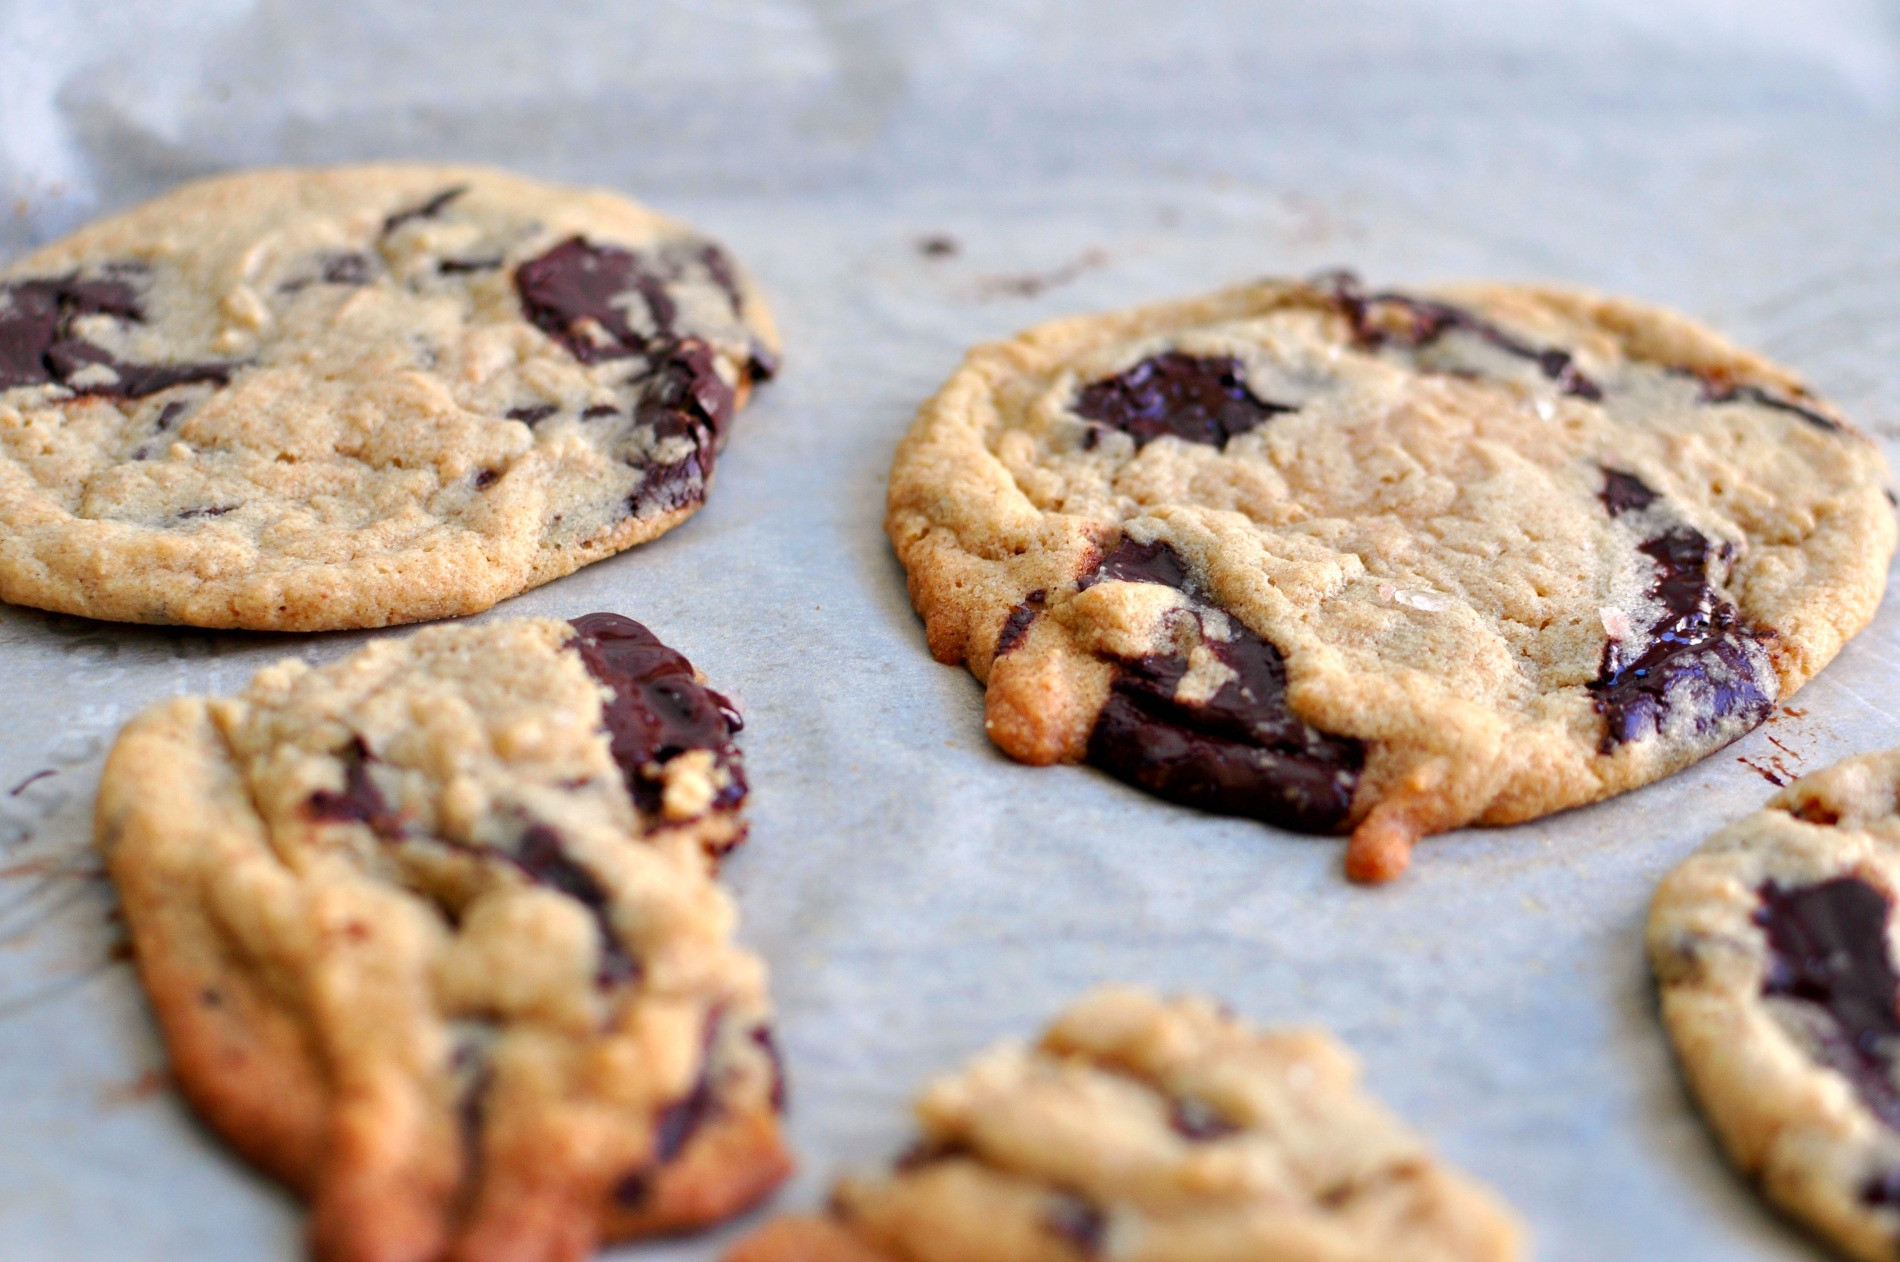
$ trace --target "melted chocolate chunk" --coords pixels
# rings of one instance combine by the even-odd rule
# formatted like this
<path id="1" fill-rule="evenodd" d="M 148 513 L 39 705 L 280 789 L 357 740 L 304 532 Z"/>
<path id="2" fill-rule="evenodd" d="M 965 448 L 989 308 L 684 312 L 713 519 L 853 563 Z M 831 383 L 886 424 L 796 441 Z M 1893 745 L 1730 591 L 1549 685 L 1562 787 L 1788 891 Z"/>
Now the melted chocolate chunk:
<path id="1" fill-rule="evenodd" d="M 491 486 L 500 479 L 501 475 L 500 471 L 490 468 L 481 468 L 476 473 L 473 480 L 473 486 L 478 491 L 484 490 Z"/>
<path id="2" fill-rule="evenodd" d="M 604 417 L 618 415 L 618 410 L 613 404 L 595 404 L 589 406 L 582 411 L 581 415 L 583 419 L 598 419 Z"/>
<path id="3" fill-rule="evenodd" d="M 143 309 L 130 283 L 113 279 L 86 280 L 72 274 L 61 278 L 21 280 L 0 284 L 0 390 L 33 385 L 61 385 L 78 393 L 137 399 L 186 382 L 228 382 L 232 364 L 190 364 L 144 365 L 119 361 L 106 350 L 73 335 L 72 324 L 79 317 L 101 315 L 133 323 L 144 321 Z M 70 378 L 90 368 L 105 368 L 111 380 L 81 385 Z"/>
<path id="4" fill-rule="evenodd" d="M 1184 1137 L 1195 1142 L 1210 1142 L 1238 1133 L 1241 1128 L 1220 1115 L 1212 1106 L 1203 1101 L 1190 1097 L 1177 1097 L 1171 1103 L 1169 1117 L 1171 1128 Z"/>
<path id="5" fill-rule="evenodd" d="M 1732 718 L 1743 718 L 1750 727 L 1765 719 L 1773 705 L 1748 648 L 1763 636 L 1743 623 L 1738 609 L 1714 590 L 1708 573 L 1713 550 L 1707 537 L 1688 525 L 1676 525 L 1637 547 L 1657 565 L 1657 578 L 1649 593 L 1663 611 L 1640 640 L 1607 642 L 1598 678 L 1587 685 L 1607 723 L 1599 751 L 1608 755 L 1618 746 L 1662 731 L 1672 709 L 1693 706 L 1697 733 L 1706 732 Z M 1626 482 L 1619 494 L 1628 497 L 1655 493 L 1630 474 L 1611 475 Z M 1630 657 L 1632 645 L 1645 642 L 1647 647 Z M 1612 490 L 1606 483 L 1606 506 Z"/>
<path id="6" fill-rule="evenodd" d="M 392 841 L 402 838 L 406 830 L 400 812 L 392 808 L 370 776 L 369 765 L 375 759 L 359 736 L 337 755 L 344 764 L 345 784 L 342 791 L 318 790 L 307 799 L 305 809 L 311 819 L 323 822 L 358 822 L 366 824 L 381 840 Z"/>
<path id="7" fill-rule="evenodd" d="M 715 799 L 715 808 L 735 808 L 748 791 L 733 739 L 744 724 L 728 699 L 697 682 L 691 662 L 659 641 L 644 625 L 614 613 L 594 613 L 571 620 L 577 634 L 569 646 L 579 653 L 590 674 L 613 694 L 603 707 L 603 721 L 610 735 L 612 752 L 633 798 L 644 813 L 655 814 L 660 810 L 662 786 L 657 767 L 688 750 L 709 749 L 730 779 Z"/>
<path id="8" fill-rule="evenodd" d="M 1314 284 L 1333 299 L 1350 323 L 1356 341 L 1367 350 L 1392 345 L 1408 350 L 1422 350 L 1454 331 L 1465 332 L 1510 355 L 1537 363 L 1540 373 L 1558 385 L 1562 393 L 1593 401 L 1602 400 L 1602 389 L 1576 366 L 1573 354 L 1559 348 L 1537 348 L 1484 319 L 1450 304 L 1394 292 L 1366 293 L 1354 273 L 1336 272 L 1316 278 Z"/>
<path id="9" fill-rule="evenodd" d="M 595 982 L 604 988 L 636 978 L 640 969 L 621 941 L 612 923 L 608 895 L 595 876 L 568 856 L 562 838 L 553 828 L 536 823 L 523 834 L 512 857 L 516 866 L 528 877 L 582 904 L 594 918 L 601 940 L 601 954 Z"/>
<path id="10" fill-rule="evenodd" d="M 540 422 L 555 414 L 559 410 L 554 404 L 537 404 L 510 409 L 506 414 L 508 418 L 520 421 L 532 428 Z"/>
<path id="11" fill-rule="evenodd" d="M 417 206 L 402 210 L 388 216 L 384 221 L 383 234 L 387 236 L 412 221 L 434 218 L 453 201 L 468 192 L 468 185 L 457 185 L 444 190 Z"/>
<path id="12" fill-rule="evenodd" d="M 1602 471 L 1606 482 L 1598 496 L 1612 519 L 1629 512 L 1640 512 L 1650 507 L 1657 498 L 1657 494 L 1636 476 L 1606 467 Z"/>
<path id="13" fill-rule="evenodd" d="M 676 309 L 662 282 L 639 255 L 614 246 L 596 246 L 577 236 L 566 240 L 516 268 L 515 284 L 525 315 L 583 363 L 644 354 L 652 342 L 671 338 Z M 652 334 L 640 333 L 629 324 L 623 300 L 635 292 L 643 299 L 655 329 Z"/>
<path id="14" fill-rule="evenodd" d="M 438 269 L 442 274 L 469 274 L 500 269 L 505 261 L 499 256 L 481 258 L 461 259 L 444 259 L 439 262 Z"/>
<path id="15" fill-rule="evenodd" d="M 1131 435 L 1138 450 L 1157 438 L 1168 436 L 1221 448 L 1232 438 L 1256 428 L 1273 416 L 1296 409 L 1258 399 L 1247 387 L 1239 360 L 1229 357 L 1202 357 L 1172 351 L 1144 360 L 1116 376 L 1087 385 L 1079 392 L 1074 409 L 1079 416 Z"/>
<path id="16" fill-rule="evenodd" d="M 1014 606 L 1006 618 L 999 634 L 994 653 L 994 657 L 1001 657 L 1015 650 L 1025 640 L 1032 624 L 1046 602 L 1046 590 L 1039 589 L 1026 595 L 1023 601 Z"/>
<path id="17" fill-rule="evenodd" d="M 1761 904 L 1753 917 L 1768 939 L 1769 955 L 1761 993 L 1804 1003 L 1820 1018 L 1815 1053 L 1822 1064 L 1845 1076 L 1868 1108 L 1887 1126 L 1900 1130 L 1900 1090 L 1895 1084 L 1896 1053 L 1900 1053 L 1900 1014 L 1895 1010 L 1900 981 L 1889 955 L 1887 932 L 1892 902 L 1884 892 L 1856 877 L 1846 876 L 1811 885 L 1784 888 L 1770 881 L 1758 889 Z"/>
<path id="18" fill-rule="evenodd" d="M 1064 1191 L 1052 1194 L 1041 1223 L 1049 1233 L 1063 1240 L 1084 1256 L 1094 1257 L 1100 1254 L 1106 1239 L 1107 1218 L 1100 1208 L 1080 1196 Z"/>
<path id="19" fill-rule="evenodd" d="M 179 520 L 221 516 L 237 510 L 238 505 L 222 505 L 191 508 L 179 511 L 176 515 Z"/>
<path id="20" fill-rule="evenodd" d="M 1186 563 L 1170 545 L 1158 540 L 1144 545 L 1125 537 L 1115 551 L 1102 560 L 1096 568 L 1079 581 L 1078 587 L 1083 591 L 1103 581 L 1122 581 L 1155 583 L 1196 595 L 1196 589 Z"/>
<path id="21" fill-rule="evenodd" d="M 1253 818 L 1302 832 L 1332 832 L 1345 824 L 1365 757 L 1360 741 L 1321 733 L 1294 715 L 1287 704 L 1284 659 L 1277 649 L 1229 614 L 1232 638 L 1225 642 L 1207 639 L 1205 647 L 1236 675 L 1205 701 L 1181 701 L 1175 695 L 1189 668 L 1186 657 L 1164 653 L 1122 660 L 1107 702 L 1091 730 L 1087 761 L 1164 799 L 1210 811 Z M 1184 560 L 1162 541 L 1144 545 L 1125 540 L 1081 585 L 1107 580 L 1160 582 L 1195 595 Z"/>
<path id="22" fill-rule="evenodd" d="M 164 404 L 154 423 L 155 431 L 164 432 L 169 430 L 176 420 L 190 409 L 190 403 L 182 399 L 175 399 Z"/>

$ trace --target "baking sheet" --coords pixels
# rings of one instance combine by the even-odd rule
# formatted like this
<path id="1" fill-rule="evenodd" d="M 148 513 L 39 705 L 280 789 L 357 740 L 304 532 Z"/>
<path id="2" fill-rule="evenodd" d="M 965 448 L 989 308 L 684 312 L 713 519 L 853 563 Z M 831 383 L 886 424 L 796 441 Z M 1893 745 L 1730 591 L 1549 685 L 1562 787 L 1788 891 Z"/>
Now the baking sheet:
<path id="1" fill-rule="evenodd" d="M 628 190 L 723 237 L 766 285 L 785 329 L 787 370 L 741 419 L 708 508 L 664 539 L 503 605 L 497 615 L 622 610 L 647 622 L 745 704 L 754 834 L 726 869 L 749 942 L 772 963 L 803 1170 L 778 1204 L 814 1206 L 831 1173 L 901 1147 L 912 1089 L 998 1036 L 1028 1033 L 1084 986 L 1110 977 L 1214 991 L 1255 1019 L 1330 1024 L 1362 1054 L 1373 1089 L 1525 1213 L 1545 1261 L 1817 1257 L 1731 1177 L 1683 1094 L 1655 1019 L 1639 931 L 1655 879 L 1715 827 L 1758 806 L 1776 776 L 1900 741 L 1900 609 L 1891 598 L 1876 624 L 1761 731 L 1661 786 L 1528 826 L 1432 839 L 1397 886 L 1351 889 L 1338 877 L 1339 845 L 1166 807 L 1092 771 L 1012 766 L 985 742 L 975 681 L 930 661 L 878 522 L 892 443 L 967 345 L 1051 316 L 1154 299 L 1250 277 L 1350 264 L 1380 283 L 1478 275 L 1565 278 L 1679 306 L 1792 363 L 1834 394 L 1900 458 L 1899 23 L 1893 4 L 1497 0 L 1106 3 L 709 0 L 537 7 L 473 0 L 448 8 L 345 3 L 41 4 L 0 5 L 0 244 L 6 255 L 192 176 L 251 163 L 470 158 Z M 298 1210 L 195 1126 L 171 1090 L 89 843 L 89 810 L 104 749 L 127 716 L 174 693 L 230 691 L 279 654 L 333 661 L 368 636 L 287 637 L 119 627 L 0 607 L 0 1255 L 17 1262 L 299 1258 Z M 685 1262 L 714 1258 L 731 1231 L 613 1254 Z M 918 249 L 930 234 L 956 242 L 947 257 Z"/>

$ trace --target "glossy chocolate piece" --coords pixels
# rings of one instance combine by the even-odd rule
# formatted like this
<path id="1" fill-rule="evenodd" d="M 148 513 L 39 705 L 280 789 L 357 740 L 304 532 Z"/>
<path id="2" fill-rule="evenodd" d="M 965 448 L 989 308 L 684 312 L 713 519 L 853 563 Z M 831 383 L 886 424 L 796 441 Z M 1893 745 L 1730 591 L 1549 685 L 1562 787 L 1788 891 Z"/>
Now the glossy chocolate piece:
<path id="1" fill-rule="evenodd" d="M 1658 575 L 1649 595 L 1662 606 L 1661 615 L 1634 640 L 1607 642 L 1598 678 L 1588 685 L 1607 724 L 1600 751 L 1610 753 L 1622 744 L 1662 732 L 1672 712 L 1691 706 L 1698 734 L 1738 717 L 1751 727 L 1765 719 L 1772 708 L 1768 681 L 1760 677 L 1749 649 L 1762 635 L 1744 624 L 1736 607 L 1713 590 L 1708 573 L 1713 550 L 1708 539 L 1692 527 L 1679 524 L 1637 546 L 1655 564 Z"/>
<path id="2" fill-rule="evenodd" d="M 1294 715 L 1287 704 L 1284 659 L 1277 649 L 1229 614 L 1232 638 L 1225 642 L 1208 639 L 1205 647 L 1236 675 L 1205 701 L 1179 701 L 1175 694 L 1189 667 L 1185 656 L 1160 654 L 1120 660 L 1109 698 L 1091 731 L 1087 761 L 1164 799 L 1218 813 L 1245 816 L 1301 832 L 1334 832 L 1346 824 L 1365 753 L 1360 741 L 1321 733 Z M 1185 591 L 1201 605 L 1183 559 L 1166 543 L 1140 544 L 1127 540 L 1081 583 L 1084 588 L 1104 580 L 1156 582 Z"/>
<path id="3" fill-rule="evenodd" d="M 1163 435 L 1220 448 L 1232 439 L 1293 408 L 1260 400 L 1247 387 L 1240 362 L 1232 357 L 1202 357 L 1171 351 L 1141 361 L 1120 374 L 1082 387 L 1073 408 L 1077 414 L 1096 423 L 1131 435 L 1138 450 Z M 1093 446 L 1093 430 L 1087 445 Z"/>
<path id="4" fill-rule="evenodd" d="M 515 286 L 527 318 L 585 364 L 643 354 L 652 343 L 671 337 L 676 310 L 660 276 L 633 252 L 614 246 L 597 246 L 578 236 L 566 240 L 516 268 Z M 645 304 L 652 326 L 651 332 L 637 331 L 628 321 L 625 298 L 636 293 Z"/>
<path id="5" fill-rule="evenodd" d="M 577 634 L 570 643 L 594 678 L 612 692 L 603 707 L 603 721 L 610 736 L 613 756 L 635 801 L 644 814 L 658 814 L 661 804 L 660 766 L 683 752 L 699 749 L 710 750 L 730 778 L 713 803 L 717 809 L 735 809 L 748 791 L 733 738 L 743 727 L 741 718 L 726 698 L 698 682 L 687 658 L 664 645 L 643 625 L 614 613 L 594 613 L 571 620 Z"/>
<path id="6" fill-rule="evenodd" d="M 1900 984 L 1887 943 L 1892 904 L 1888 894 L 1855 876 L 1843 876 L 1809 886 L 1782 887 L 1770 881 L 1759 888 L 1760 905 L 1753 918 L 1766 937 L 1769 949 L 1762 994 L 1800 1003 L 1812 1010 L 1816 1038 L 1812 1050 L 1822 1064 L 1846 1077 L 1868 1109 L 1888 1126 L 1900 1130 L 1900 1090 L 1894 1082 L 1896 1054 L 1900 1052 L 1900 1011 L 1895 1010 Z"/>

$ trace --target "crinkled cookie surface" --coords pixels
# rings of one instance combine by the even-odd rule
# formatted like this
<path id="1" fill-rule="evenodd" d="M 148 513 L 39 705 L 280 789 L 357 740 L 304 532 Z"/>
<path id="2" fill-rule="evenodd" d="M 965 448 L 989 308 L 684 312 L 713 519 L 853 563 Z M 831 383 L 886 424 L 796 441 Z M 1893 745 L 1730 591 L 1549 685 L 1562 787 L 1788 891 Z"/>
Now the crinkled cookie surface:
<path id="1" fill-rule="evenodd" d="M 187 186 L 16 261 L 0 277 L 0 599 L 113 620 L 288 630 L 370 627 L 470 613 L 664 532 L 701 505 L 734 413 L 775 362 L 775 332 L 760 296 L 718 244 L 623 198 L 474 168 L 369 167 L 246 173 Z"/>
<path id="2" fill-rule="evenodd" d="M 1668 312 L 1575 291 L 1486 285 L 1419 295 L 1368 292 L 1348 275 L 1301 283 L 1261 283 L 1190 301 L 1054 323 L 976 351 L 920 414 L 894 461 L 887 523 L 934 653 L 987 681 L 987 729 L 1004 751 L 1027 762 L 1088 761 L 1168 799 L 1311 832 L 1352 831 L 1348 874 L 1377 881 L 1402 872 L 1417 837 L 1467 824 L 1517 822 L 1637 787 L 1686 766 L 1756 725 L 1872 619 L 1896 539 L 1885 462 L 1874 445 L 1787 372 Z"/>
<path id="3" fill-rule="evenodd" d="M 605 1238 L 687 1229 L 733 1214 L 768 1193 L 791 1167 L 778 1127 L 784 1093 L 760 962 L 733 944 L 734 908 L 713 878 L 717 858 L 742 838 L 745 783 L 733 738 L 738 718 L 681 657 L 632 620 L 598 613 L 568 623 L 541 619 L 444 626 L 381 641 L 316 670 L 294 660 L 266 669 L 235 699 L 182 698 L 148 711 L 126 726 L 106 763 L 96 824 L 178 1083 L 194 1107 L 243 1154 L 310 1200 L 313 1249 L 322 1262 L 572 1262 Z"/>
<path id="4" fill-rule="evenodd" d="M 1005 1044 L 926 1088 L 916 1107 L 924 1138 L 884 1177 L 843 1179 L 824 1218 L 782 1218 L 727 1255 L 729 1262 L 1241 1262 L 1507 1262 L 1521 1256 L 1521 1229 L 1487 1190 L 1441 1164 L 1426 1146 L 1358 1088 L 1356 1063 L 1333 1038 L 1317 1030 L 1258 1031 L 1202 999 L 1163 999 L 1137 988 L 1104 986 L 1063 1012 L 1034 1048 Z"/>

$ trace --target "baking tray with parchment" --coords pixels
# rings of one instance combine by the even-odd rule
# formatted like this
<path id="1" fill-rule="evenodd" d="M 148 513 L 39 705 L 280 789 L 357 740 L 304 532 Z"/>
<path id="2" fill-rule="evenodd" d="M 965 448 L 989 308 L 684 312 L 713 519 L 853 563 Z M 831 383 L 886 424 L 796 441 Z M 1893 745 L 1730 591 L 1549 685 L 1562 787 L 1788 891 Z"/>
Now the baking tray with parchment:
<path id="1" fill-rule="evenodd" d="M 0 4 L 0 252 L 7 257 L 190 177 L 249 165 L 397 159 L 482 161 L 626 192 L 721 237 L 765 285 L 786 334 L 785 371 L 740 419 L 707 508 L 668 536 L 507 603 L 488 616 L 621 610 L 646 622 L 744 704 L 753 835 L 726 867 L 747 942 L 769 961 L 792 1089 L 791 1133 L 803 1166 L 778 1203 L 809 1208 L 838 1169 L 881 1161 L 905 1143 L 912 1090 L 999 1036 L 1029 1034 L 1074 993 L 1105 978 L 1213 992 L 1256 1021 L 1328 1024 L 1360 1053 L 1374 1091 L 1522 1211 L 1544 1262 L 1817 1257 L 1732 1174 L 1686 1096 L 1656 1018 L 1640 930 L 1656 879 L 1716 827 L 1757 808 L 1776 782 L 1853 752 L 1900 744 L 1900 599 L 1757 732 L 1675 778 L 1604 804 L 1517 827 L 1430 838 L 1398 884 L 1365 890 L 1340 879 L 1340 844 L 1167 806 L 1089 769 L 1017 767 L 984 739 L 979 685 L 930 659 L 879 522 L 892 445 L 965 347 L 1052 317 L 1347 264 L 1381 285 L 1467 277 L 1543 278 L 1604 288 L 1678 308 L 1802 371 L 1900 459 L 1900 13 L 1873 1 L 1605 0 L 1106 0 L 695 0 L 639 4 L 392 6 L 361 0 L 128 6 Z M 5 606 L 0 619 L 0 1251 L 9 1262 L 258 1262 L 302 1257 L 300 1210 L 196 1125 L 171 1087 L 89 833 L 104 750 L 129 715 L 169 695 L 232 691 L 281 654 L 333 661 L 369 635 L 288 637 L 110 625 Z M 610 1256 L 710 1262 L 735 1229 Z"/>

